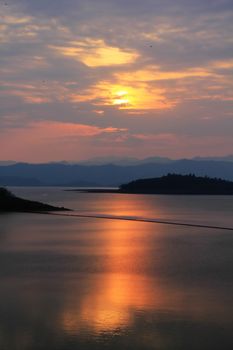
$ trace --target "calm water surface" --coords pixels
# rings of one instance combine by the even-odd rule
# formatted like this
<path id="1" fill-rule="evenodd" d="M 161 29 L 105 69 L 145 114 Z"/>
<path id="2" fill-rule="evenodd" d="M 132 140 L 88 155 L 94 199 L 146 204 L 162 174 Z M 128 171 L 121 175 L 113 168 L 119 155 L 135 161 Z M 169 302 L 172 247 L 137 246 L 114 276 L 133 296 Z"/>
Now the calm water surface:
<path id="1" fill-rule="evenodd" d="M 90 219 L 30 214 L 0 214 L 0 350 L 14 350 L 123 349 L 206 350 L 233 349 L 233 310 L 232 306 L 233 284 L 233 232 L 213 229 L 182 227 L 158 224 L 98 219 Z M 73 208 L 77 213 L 122 215 L 175 220 L 186 222 L 210 224 L 233 227 L 233 197 L 215 196 L 160 196 L 92 194 L 65 192 L 57 188 L 13 188 L 14 193 L 24 197 Z"/>

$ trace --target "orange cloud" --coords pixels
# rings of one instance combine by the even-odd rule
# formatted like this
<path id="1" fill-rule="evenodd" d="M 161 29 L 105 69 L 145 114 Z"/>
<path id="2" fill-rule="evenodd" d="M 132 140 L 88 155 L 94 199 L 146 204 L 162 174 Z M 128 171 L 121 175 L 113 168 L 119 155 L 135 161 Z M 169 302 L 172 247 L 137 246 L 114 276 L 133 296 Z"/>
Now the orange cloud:
<path id="1" fill-rule="evenodd" d="M 173 107 L 176 103 L 176 101 L 169 100 L 164 96 L 165 90 L 150 86 L 150 84 L 142 82 L 138 83 L 133 81 L 129 82 L 116 83 L 109 81 L 100 81 L 100 82 L 88 89 L 84 91 L 80 94 L 73 94 L 69 96 L 70 100 L 74 103 L 83 102 L 90 102 L 97 106 L 111 106 L 116 109 L 129 111 L 132 110 L 137 110 L 168 109 Z"/>
<path id="2" fill-rule="evenodd" d="M 168 97 L 165 95 L 169 92 L 168 88 L 164 89 L 155 86 L 156 81 L 167 80 L 177 80 L 191 78 L 199 78 L 217 76 L 217 75 L 207 69 L 197 68 L 189 69 L 181 71 L 162 71 L 159 66 L 149 66 L 142 69 L 128 72 L 120 72 L 113 74 L 113 78 L 105 81 L 100 81 L 85 91 L 84 91 L 79 94 L 72 94 L 70 98 L 72 102 L 94 101 L 93 103 L 97 105 L 103 105 L 112 106 L 117 109 L 130 111 L 135 110 L 143 111 L 144 110 L 153 110 L 157 109 L 162 110 L 174 108 L 177 104 L 179 102 L 177 97 Z M 182 94 L 187 92 L 187 88 L 183 88 Z"/>
<path id="3" fill-rule="evenodd" d="M 233 67 L 233 59 L 228 59 L 230 60 L 221 60 L 212 62 L 212 64 L 211 64 L 213 68 L 220 69 L 232 69 Z"/>
<path id="4" fill-rule="evenodd" d="M 129 82 L 148 82 L 160 80 L 172 80 L 188 78 L 193 77 L 206 77 L 211 76 L 214 74 L 213 73 L 203 68 L 194 68 L 181 71 L 162 71 L 159 66 L 150 66 L 143 69 L 142 69 L 130 72 L 122 73 L 116 73 L 114 76 L 119 80 Z"/>
<path id="5" fill-rule="evenodd" d="M 31 122 L 27 127 L 2 129 L 0 131 L 0 148 L 6 150 L 4 157 L 15 158 L 17 154 L 17 159 L 22 160 L 30 159 L 32 161 L 48 161 L 53 159 L 57 160 L 66 159 L 76 159 L 85 157 L 86 153 L 93 152 L 92 146 L 91 145 L 93 136 L 108 135 L 121 133 L 125 133 L 128 129 L 110 127 L 102 128 L 97 126 L 71 123 L 66 123 L 49 121 Z"/>
<path id="6" fill-rule="evenodd" d="M 110 66 L 127 64 L 132 63 L 137 59 L 139 55 L 135 52 L 131 51 L 127 51 L 116 47 L 106 45 L 102 39 L 95 40 L 88 38 L 84 41 L 74 41 L 70 42 L 70 46 L 58 46 L 50 45 L 49 47 L 55 50 L 64 56 L 72 57 L 77 60 L 82 62 L 89 67 L 93 67 Z"/>
<path id="7" fill-rule="evenodd" d="M 110 127 L 102 128 L 97 126 L 91 125 L 68 123 L 49 121 L 40 121 L 36 122 L 30 123 L 27 127 L 23 128 L 10 129 L 6 132 L 9 136 L 14 134 L 18 136 L 28 134 L 28 138 L 32 133 L 36 137 L 41 139 L 50 138 L 50 139 L 54 138 L 58 139 L 61 138 L 77 136 L 82 137 L 88 137 L 98 135 L 104 133 L 111 133 L 124 132 L 128 130 L 124 128 L 118 128 Z"/>
<path id="8" fill-rule="evenodd" d="M 62 137 L 62 138 L 70 136 L 75 136 L 86 137 L 98 135 L 102 133 L 112 133 L 125 131 L 128 129 L 109 127 L 105 128 L 101 128 L 97 126 L 91 125 L 68 123 L 48 121 L 40 121 L 42 122 L 33 123 L 28 127 L 34 132 L 40 133 L 42 137 L 53 137 L 57 138 Z"/>

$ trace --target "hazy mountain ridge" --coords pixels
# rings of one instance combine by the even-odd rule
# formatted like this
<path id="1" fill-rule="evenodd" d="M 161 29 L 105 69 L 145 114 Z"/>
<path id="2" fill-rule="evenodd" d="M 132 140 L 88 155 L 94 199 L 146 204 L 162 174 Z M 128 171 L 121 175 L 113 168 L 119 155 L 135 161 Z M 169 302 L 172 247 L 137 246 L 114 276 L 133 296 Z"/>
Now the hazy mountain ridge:
<path id="1" fill-rule="evenodd" d="M 171 159 L 164 157 L 151 157 L 143 159 L 139 159 L 135 157 L 99 157 L 91 159 L 84 161 L 79 162 L 76 164 L 85 165 L 104 165 L 109 164 L 126 166 L 133 165 L 137 165 L 151 163 L 170 163 L 175 161 Z"/>
<path id="2" fill-rule="evenodd" d="M 61 164 L 70 165 L 109 165 L 109 164 L 126 166 L 153 163 L 172 163 L 183 160 L 204 161 L 222 161 L 233 162 L 233 155 L 222 156 L 222 157 L 218 156 L 204 157 L 197 156 L 192 158 L 172 159 L 167 157 L 154 156 L 141 159 L 134 157 L 120 157 L 115 156 L 103 157 L 97 157 L 81 161 L 62 161 L 57 163 Z M 51 164 L 56 164 L 56 162 L 52 162 Z"/>
<path id="3" fill-rule="evenodd" d="M 82 186 L 93 183 L 96 186 L 117 186 L 123 183 L 131 181 L 140 178 L 157 177 L 165 175 L 169 173 L 175 173 L 183 175 L 194 174 L 197 176 L 205 176 L 221 178 L 227 180 L 233 180 L 233 162 L 214 161 L 178 160 L 171 163 L 151 163 L 136 165 L 125 166 L 112 164 L 92 166 L 93 165 L 68 165 L 60 163 L 38 164 L 32 164 L 22 163 L 6 166 L 0 166 L 0 185 L 11 186 L 16 185 L 20 185 L 18 180 L 21 180 L 23 186 L 27 184 L 27 179 L 33 180 L 35 184 L 43 186 L 70 186 Z M 18 181 L 12 182 L 13 177 Z"/>
<path id="4" fill-rule="evenodd" d="M 42 184 L 39 180 L 35 178 L 31 178 L 18 176 L 9 176 L 5 175 L 7 176 L 0 176 L 0 185 L 3 186 L 41 186 Z M 1 169 L 0 171 L 1 173 Z"/>
<path id="5" fill-rule="evenodd" d="M 166 163 L 172 163 L 185 160 L 190 161 L 204 161 L 233 162 L 233 153 L 232 155 L 220 156 L 198 156 L 191 158 L 172 159 L 168 157 L 154 156 L 149 157 L 141 159 L 134 157 L 107 156 L 103 157 L 96 157 L 85 160 L 75 161 L 68 161 L 64 160 L 58 161 L 53 161 L 45 163 L 36 163 L 22 162 L 10 160 L 2 161 L 0 159 L 0 166 L 6 166 L 18 164 L 46 165 L 44 164 L 55 165 L 59 164 L 66 165 L 83 165 L 87 166 L 100 165 L 121 165 L 125 166 L 145 164 L 153 163 L 157 163 L 161 164 Z"/>
<path id="6" fill-rule="evenodd" d="M 211 157 L 196 157 L 192 158 L 192 160 L 203 161 L 220 161 L 233 162 L 233 155 L 226 155 L 228 156 L 219 157 L 215 156 Z"/>
<path id="7" fill-rule="evenodd" d="M 0 160 L 0 166 L 6 166 L 16 164 L 19 162 L 9 160 L 3 161 Z"/>

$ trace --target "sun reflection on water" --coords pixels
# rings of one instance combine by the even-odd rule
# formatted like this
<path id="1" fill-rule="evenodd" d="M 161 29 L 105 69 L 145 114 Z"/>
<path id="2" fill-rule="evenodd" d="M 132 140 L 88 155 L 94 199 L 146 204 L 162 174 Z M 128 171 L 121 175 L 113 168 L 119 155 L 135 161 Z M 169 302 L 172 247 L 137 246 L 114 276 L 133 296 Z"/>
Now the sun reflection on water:
<path id="1" fill-rule="evenodd" d="M 134 240 L 142 234 L 138 229 L 138 223 L 134 223 L 125 221 L 119 221 L 103 220 L 102 225 L 102 238 L 101 242 L 103 251 L 103 270 L 107 272 L 88 276 L 88 280 L 90 284 L 85 294 L 83 294 L 81 299 L 74 296 L 72 301 L 65 310 L 62 318 L 63 326 L 66 332 L 74 334 L 78 333 L 83 329 L 88 329 L 95 333 L 108 332 L 115 332 L 116 330 L 129 328 L 133 321 L 133 311 L 143 309 L 150 309 L 156 300 L 160 300 L 162 293 L 152 282 L 151 277 L 147 277 L 137 273 L 138 262 L 146 261 L 147 250 L 145 247 L 145 242 Z M 122 202 L 115 206 L 121 208 L 124 203 L 124 198 Z"/>
<path id="2" fill-rule="evenodd" d="M 126 221 L 85 219 L 22 214 L 2 215 L 0 223 L 1 240 L 2 282 L 0 294 L 0 347 L 7 349 L 40 349 L 43 343 L 45 349 L 121 349 L 172 349 L 176 348 L 189 349 L 198 331 L 202 349 L 217 349 L 219 339 L 226 339 L 226 345 L 232 337 L 232 313 L 230 308 L 232 296 L 229 262 L 232 257 L 232 237 L 227 233 L 220 231 L 205 231 L 192 228 L 178 227 Z M 86 196 L 82 195 L 78 199 L 81 209 L 115 215 L 155 217 L 165 215 L 179 215 L 187 210 L 189 202 L 194 199 L 187 198 L 180 208 L 176 200 L 139 196 L 115 195 L 89 196 L 87 203 L 82 200 Z M 38 333 L 41 340 L 38 347 Z M 172 209 L 169 213 L 169 202 Z M 195 203 L 195 211 L 199 208 Z"/>

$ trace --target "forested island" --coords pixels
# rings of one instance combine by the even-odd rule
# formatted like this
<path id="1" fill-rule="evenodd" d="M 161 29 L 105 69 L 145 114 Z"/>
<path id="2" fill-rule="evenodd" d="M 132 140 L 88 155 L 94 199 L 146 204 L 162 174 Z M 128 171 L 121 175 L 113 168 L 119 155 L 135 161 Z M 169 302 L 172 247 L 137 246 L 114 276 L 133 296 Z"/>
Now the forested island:
<path id="1" fill-rule="evenodd" d="M 203 194 L 212 195 L 233 195 L 233 182 L 215 178 L 203 177 L 198 177 L 194 175 L 185 175 L 169 174 L 162 177 L 157 178 L 139 179 L 120 186 L 119 191 L 121 193 L 153 194 L 185 194 L 190 195 L 194 194 L 199 195 Z"/>
<path id="2" fill-rule="evenodd" d="M 5 188 L 0 188 L 0 212 L 37 212 L 58 211 L 65 211 L 70 210 L 63 207 L 57 207 L 46 204 L 40 202 L 32 201 L 24 199 L 17 197 Z"/>

